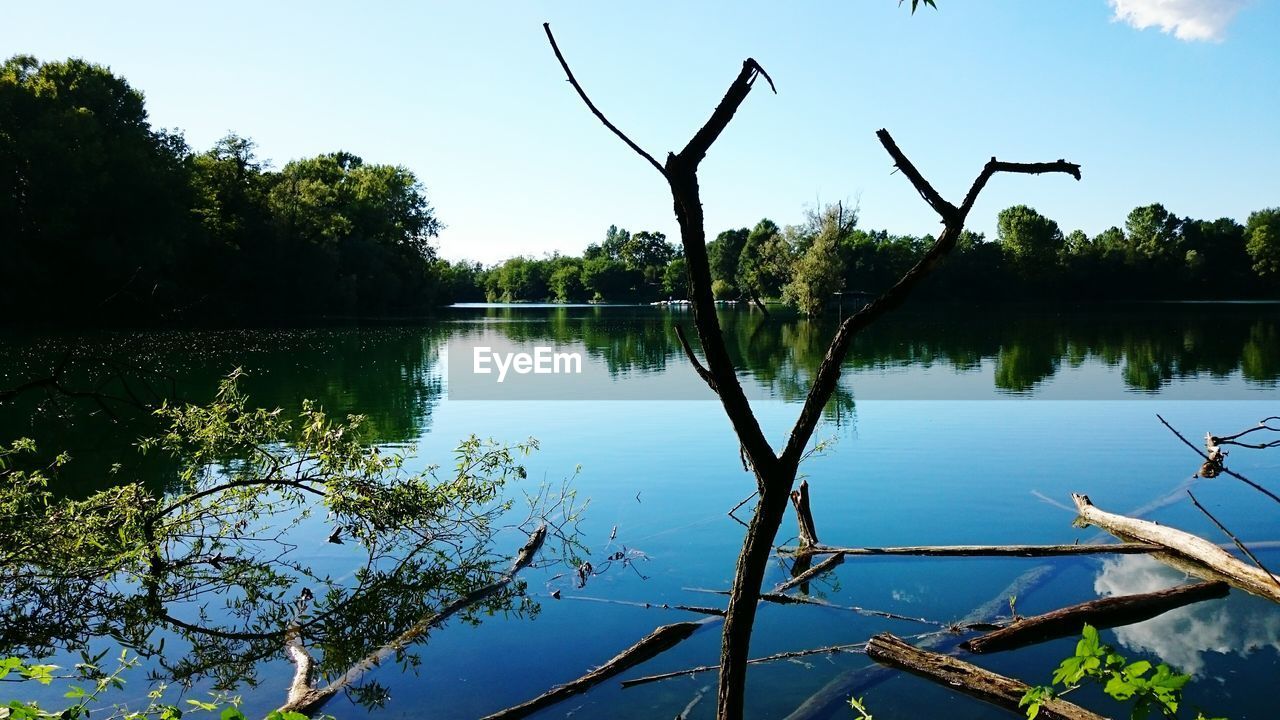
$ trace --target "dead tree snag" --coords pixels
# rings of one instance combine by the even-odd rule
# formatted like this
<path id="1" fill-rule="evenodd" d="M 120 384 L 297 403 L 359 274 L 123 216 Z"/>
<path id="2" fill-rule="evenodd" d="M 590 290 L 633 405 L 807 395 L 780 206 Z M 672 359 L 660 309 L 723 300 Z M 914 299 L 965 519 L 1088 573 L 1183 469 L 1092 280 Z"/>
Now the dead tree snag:
<path id="1" fill-rule="evenodd" d="M 984 167 L 959 206 L 950 204 L 934 189 L 898 147 L 886 129 L 876 134 L 899 170 L 940 217 L 944 227 L 927 255 L 884 293 L 842 322 L 820 365 L 797 420 L 781 453 L 775 452 L 762 431 L 740 383 L 716 316 L 697 171 L 712 145 L 727 126 L 761 75 L 777 93 L 771 79 L 756 60 L 748 57 L 710 117 L 679 152 L 669 153 L 662 164 L 626 135 L 595 106 L 575 78 L 547 24 L 543 24 L 547 38 L 567 78 L 583 102 L 602 123 L 663 176 L 669 186 L 687 264 L 694 321 L 706 365 L 699 364 L 690 344 L 682 339 L 684 349 L 701 378 L 716 393 L 741 444 L 744 455 L 756 477 L 759 498 L 740 551 L 723 630 L 716 716 L 721 720 L 738 720 L 743 715 L 743 699 L 750 640 L 765 570 L 796 479 L 797 469 L 823 411 L 835 390 L 846 355 L 856 333 L 901 304 L 956 244 L 970 210 L 982 189 L 995 173 L 1064 173 L 1080 179 L 1080 166 L 1061 160 L 1045 163 L 1009 163 L 992 158 Z"/>

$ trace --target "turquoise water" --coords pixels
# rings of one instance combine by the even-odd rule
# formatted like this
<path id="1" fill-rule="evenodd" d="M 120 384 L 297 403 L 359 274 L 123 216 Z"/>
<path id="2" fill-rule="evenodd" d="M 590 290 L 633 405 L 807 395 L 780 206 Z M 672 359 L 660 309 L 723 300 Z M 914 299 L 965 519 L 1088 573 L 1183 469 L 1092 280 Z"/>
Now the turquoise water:
<path id="1" fill-rule="evenodd" d="M 673 326 L 692 324 L 687 312 L 646 308 L 498 306 L 456 308 L 440 319 L 404 326 L 12 336 L 0 357 L 0 388 L 21 381 L 68 347 L 124 359 L 136 368 L 161 368 L 182 394 L 198 399 L 228 370 L 244 366 L 254 403 L 288 408 L 311 396 L 332 410 L 366 412 L 378 441 L 413 450 L 421 463 L 446 460 L 459 439 L 474 432 L 508 442 L 536 436 L 542 448 L 528 460 L 529 483 L 569 479 L 590 504 L 579 529 L 595 564 L 625 548 L 632 566 L 614 565 L 579 589 L 563 566 L 527 571 L 528 592 L 541 608 L 533 617 L 487 617 L 477 626 L 453 623 L 430 634 L 415 673 L 391 663 L 370 675 L 391 694 L 384 707 L 370 711 L 340 696 L 325 709 L 338 716 L 473 718 L 515 704 L 595 667 L 660 624 L 699 617 L 682 611 L 607 602 L 719 605 L 724 599 L 700 590 L 728 588 L 743 528 L 725 513 L 753 491 L 728 420 L 679 350 Z M 1067 543 L 1096 536 L 1072 526 L 1069 493 L 1084 492 L 1101 508 L 1127 513 L 1167 498 L 1146 517 L 1226 542 L 1179 492 L 1200 461 L 1156 420 L 1157 412 L 1192 439 L 1243 429 L 1276 411 L 1280 392 L 1280 316 L 1275 305 L 1196 304 L 1061 311 L 1026 309 L 975 312 L 919 308 L 893 316 L 857 342 L 841 387 L 814 439 L 831 441 L 824 453 L 805 462 L 820 539 L 836 545 Z M 1184 579 L 1148 557 L 1115 559 L 850 559 L 810 591 L 833 604 L 889 611 L 947 624 L 1001 597 L 1006 586 L 1034 567 L 1051 567 L 1044 581 L 1018 595 L 1015 609 L 1024 616 L 1105 594 L 1149 591 Z M 1126 655 L 1164 659 L 1196 675 L 1187 702 L 1228 718 L 1274 718 L 1268 689 L 1280 668 L 1280 608 L 1233 591 L 1231 595 L 1103 635 Z M 726 336 L 763 428 L 776 445 L 785 438 L 833 324 L 724 310 Z M 458 361 L 481 338 L 496 338 L 518 348 L 541 344 L 582 353 L 585 369 L 552 390 L 527 384 L 493 400 L 462 400 L 454 391 L 468 382 Z M 824 607 L 768 606 L 759 613 L 752 656 L 865 640 L 880 630 L 914 636 L 937 628 Z M 713 673 L 621 690 L 616 679 L 536 715 L 548 718 L 674 717 L 707 686 L 711 688 L 689 717 L 713 717 Z M 863 655 L 818 655 L 752 667 L 747 695 L 752 718 L 785 717 L 840 673 L 869 664 Z M 83 417 L 70 427 L 57 418 L 28 419 L 21 406 L 5 408 L 0 430 L 63 443 L 86 469 L 132 457 L 130 432 Z M 860 692 L 876 717 L 989 718 L 992 709 L 914 678 L 895 677 Z M 1223 476 L 1193 484 L 1200 500 L 1245 541 L 1280 541 L 1280 505 Z M 1066 640 L 977 659 L 978 664 L 1037 683 L 1074 645 Z M 620 679 L 717 662 L 719 635 L 715 625 Z M 291 670 L 282 654 L 258 664 L 259 687 L 246 693 L 246 709 L 265 712 L 281 703 Z M 1280 486 L 1280 453 L 1237 450 L 1230 467 L 1271 487 Z M 318 540 L 307 561 L 339 574 L 351 557 Z M 100 486 L 102 474 L 88 469 L 66 475 L 66 493 Z M 1117 707 L 1082 691 L 1076 701 L 1114 715 Z M 781 559 L 770 568 L 768 585 L 788 577 Z M 797 532 L 790 516 L 778 536 L 783 544 Z M 164 467 L 137 466 L 163 484 Z M 1261 559 L 1280 566 L 1280 554 L 1264 549 Z M 852 717 L 839 707 L 829 717 Z"/>

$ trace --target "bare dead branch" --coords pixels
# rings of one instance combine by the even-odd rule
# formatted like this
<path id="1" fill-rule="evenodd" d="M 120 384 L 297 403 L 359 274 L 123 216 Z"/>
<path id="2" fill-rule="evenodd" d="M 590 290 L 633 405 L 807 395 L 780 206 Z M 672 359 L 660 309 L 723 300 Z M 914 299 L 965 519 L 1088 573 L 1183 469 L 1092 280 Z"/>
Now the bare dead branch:
<path id="1" fill-rule="evenodd" d="M 823 561 L 778 586 L 778 592 L 784 592 L 799 585 L 805 584 L 815 578 L 828 572 L 843 562 L 844 558 L 844 553 L 835 553 Z"/>
<path id="2" fill-rule="evenodd" d="M 1205 460 L 1205 467 L 1212 466 L 1217 470 L 1243 482 L 1257 491 L 1267 496 L 1280 505 L 1280 497 L 1268 489 L 1244 476 L 1225 467 L 1224 463 L 1225 455 L 1215 456 L 1208 454 L 1192 443 L 1161 416 L 1157 414 L 1157 419 L 1181 441 Z"/>
<path id="3" fill-rule="evenodd" d="M 512 720 L 525 717 L 588 689 L 593 686 L 659 654 L 689 637 L 701 625 L 692 621 L 661 626 L 642 639 L 599 667 L 573 681 L 556 687 L 522 704 L 505 709 L 487 716 L 481 720 Z"/>
<path id="4" fill-rule="evenodd" d="M 847 652 L 860 653 L 865 649 L 866 642 L 833 645 L 805 650 L 782 652 L 767 656 L 747 660 L 747 665 L 760 664 L 782 660 L 821 654 L 831 655 Z M 623 681 L 620 686 L 627 688 L 673 678 L 684 677 L 711 671 L 718 670 L 719 665 L 704 665 L 671 672 L 661 673 Z"/>
<path id="5" fill-rule="evenodd" d="M 782 550 L 814 555 L 873 556 L 992 557 L 1024 557 L 1028 558 L 1070 555 L 1111 554 L 1144 554 L 1165 550 L 1161 545 L 1150 543 L 1129 543 L 1091 544 L 1028 545 L 967 545 L 933 546 L 865 547 L 844 547 L 818 546 L 811 548 L 783 548 Z"/>
<path id="6" fill-rule="evenodd" d="M 1179 568 L 1213 579 L 1224 579 L 1240 589 L 1280 603 L 1280 585 L 1270 573 L 1246 564 L 1211 542 L 1181 530 L 1152 522 L 1107 512 L 1095 507 L 1087 496 L 1073 493 L 1072 497 L 1082 521 L 1096 526 L 1118 537 L 1163 545 L 1168 553 L 1156 553 L 1155 557 L 1163 561 L 1182 560 L 1184 565 Z"/>
<path id="7" fill-rule="evenodd" d="M 799 461 L 825 408 L 836 388 L 844 360 L 856 334 L 880 317 L 904 302 L 918 283 L 926 277 L 953 248 L 961 233 L 969 211 L 988 179 L 997 172 L 1035 173 L 1055 172 L 1066 173 L 1079 180 L 1081 176 L 1080 166 L 1062 161 L 1047 163 L 1012 163 L 999 161 L 994 158 L 985 165 L 959 209 L 948 203 L 919 172 L 897 145 L 887 130 L 882 129 L 876 132 L 883 146 L 918 192 L 943 220 L 944 228 L 929 251 L 889 289 L 841 323 L 821 363 L 781 458 L 784 465 Z"/>
<path id="8" fill-rule="evenodd" d="M 1280 433 L 1280 427 L 1269 425 L 1270 421 L 1280 420 L 1280 416 L 1273 416 L 1261 419 L 1256 426 L 1234 434 L 1220 437 L 1210 434 L 1209 441 L 1215 445 L 1232 445 L 1252 449 L 1266 449 L 1274 447 L 1280 447 L 1280 439 L 1259 443 L 1252 443 L 1240 442 L 1239 438 L 1260 431 Z"/>
<path id="9" fill-rule="evenodd" d="M 1202 513 L 1233 542 L 1236 547 L 1243 553 L 1280 588 L 1280 579 L 1265 566 L 1248 547 L 1196 499 L 1193 493 L 1188 489 L 1187 494 L 1196 508 Z"/>
<path id="10" fill-rule="evenodd" d="M 917 191 L 930 207 L 946 222 L 950 222 L 954 220 L 959 212 L 957 208 L 945 200 L 921 174 L 901 150 L 886 129 L 879 129 L 876 134 L 883 146 L 892 159 L 895 165 L 912 184 Z"/>
<path id="11" fill-rule="evenodd" d="M 1070 163 L 1060 159 L 1056 162 L 1034 163 L 1021 163 L 1000 161 L 993 156 L 970 188 L 960 208 L 961 214 L 967 216 L 978 196 L 990 178 L 995 174 L 999 172 L 1026 174 L 1065 173 L 1074 177 L 1077 181 L 1081 180 L 1081 169 L 1078 164 Z"/>
<path id="12" fill-rule="evenodd" d="M 687 339 L 682 326 L 677 324 L 675 327 L 676 334 L 680 344 L 687 358 L 693 366 L 698 375 L 704 380 L 712 390 L 718 392 L 716 382 L 714 377 L 702 364 L 697 357 Z"/>
<path id="13" fill-rule="evenodd" d="M 680 157 L 690 169 L 695 170 L 711 146 L 727 126 L 741 104 L 745 99 L 758 75 L 763 73 L 776 95 L 776 87 L 760 65 L 752 58 L 748 58 L 743 62 L 741 70 L 708 120 L 697 132 L 680 153 Z"/>
<path id="14" fill-rule="evenodd" d="M 802 480 L 797 488 L 791 491 L 790 499 L 795 510 L 798 526 L 799 544 L 802 549 L 819 545 L 819 540 L 811 509 L 809 493 L 809 486 L 807 480 Z"/>
<path id="15" fill-rule="evenodd" d="M 565 73 L 569 82 L 593 114 L 611 131 L 622 140 L 634 151 L 649 162 L 660 173 L 665 176 L 666 172 L 663 166 L 611 122 L 593 103 L 577 81 L 557 45 L 548 23 L 544 23 L 543 27 L 556 57 Z"/>

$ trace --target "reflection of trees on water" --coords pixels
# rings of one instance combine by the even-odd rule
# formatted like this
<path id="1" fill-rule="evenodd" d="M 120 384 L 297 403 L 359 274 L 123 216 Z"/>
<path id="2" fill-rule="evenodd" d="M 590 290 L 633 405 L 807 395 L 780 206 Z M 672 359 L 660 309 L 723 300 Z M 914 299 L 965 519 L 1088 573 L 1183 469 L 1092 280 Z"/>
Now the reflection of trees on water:
<path id="1" fill-rule="evenodd" d="M 246 370 L 245 388 L 262 404 L 296 414 L 304 398 L 310 398 L 337 417 L 353 412 L 364 413 L 369 436 L 384 444 L 409 443 L 429 430 L 431 411 L 443 391 L 435 351 L 446 327 L 435 324 L 411 328 L 344 328 L 106 333 L 87 336 L 66 335 L 29 339 L 18 337 L 0 345 L 0 391 L 46 376 L 65 363 L 62 385 L 69 390 L 103 393 L 127 399 L 137 397 L 149 406 L 163 400 L 205 403 L 219 380 L 237 367 Z M 105 410 L 95 399 L 36 389 L 0 405 L 0 442 L 19 437 L 34 437 L 42 448 L 57 449 L 89 462 L 72 464 L 59 480 L 58 489 L 76 494 L 109 481 L 84 474 L 89 469 L 112 463 L 145 432 L 133 403 L 111 403 Z M 144 478 L 162 477 L 169 468 L 166 458 L 149 456 L 131 459 L 129 468 Z"/>
<path id="2" fill-rule="evenodd" d="M 292 412 L 304 397 L 312 397 L 332 413 L 365 412 L 370 435 L 383 443 L 408 443 L 426 432 L 442 387 L 436 351 L 442 340 L 483 324 L 518 342 L 579 345 L 614 377 L 689 371 L 675 336 L 675 324 L 692 325 L 689 313 L 643 307 L 513 307 L 453 310 L 448 322 L 431 321 L 414 327 L 400 327 L 102 333 L 90 336 L 10 337 L 0 344 L 0 390 L 46 373 L 71 351 L 67 384 L 88 389 L 110 378 L 88 356 L 112 357 L 136 376 L 147 375 L 166 396 L 203 402 L 218 379 L 237 366 L 247 369 L 246 389 L 262 403 Z M 1063 369 L 1097 363 L 1118 369 L 1124 389 L 1154 393 L 1180 378 L 1238 376 L 1254 386 L 1274 387 L 1280 377 L 1280 331 L 1273 305 L 1160 305 L 1155 304 L 1064 311 L 1006 308 L 962 310 L 919 306 L 893 314 L 857 337 L 846 367 L 858 370 L 944 366 L 971 373 L 990 363 L 997 392 L 1028 393 Z M 812 320 L 725 308 L 719 314 L 727 344 L 748 390 L 790 402 L 802 400 L 839 319 Z M 41 393 L 30 393 L 0 409 L 0 439 L 32 435 L 42 447 L 66 450 L 79 459 L 115 458 L 139 436 L 130 422 L 102 422 L 102 411 L 87 400 L 49 404 Z M 98 467 L 98 462 L 72 465 L 58 487 L 70 493 L 108 481 L 78 474 L 78 467 Z M 856 384 L 847 378 L 828 411 L 830 417 L 852 412 Z M 163 477 L 165 458 L 149 457 L 132 460 L 139 477 Z M 123 393 L 121 386 L 108 384 L 109 391 Z"/>
<path id="3" fill-rule="evenodd" d="M 994 364 L 994 388 L 1011 393 L 1027 393 L 1057 374 L 1063 365 L 1076 369 L 1091 362 L 1118 368 L 1125 389 L 1155 393 L 1175 380 L 1198 377 L 1225 378 L 1237 372 L 1248 382 L 1271 387 L 1280 377 L 1280 333 L 1269 306 L 1197 305 L 1154 305 L 1101 307 L 1063 311 L 993 307 L 971 312 L 927 308 L 897 313 L 859 335 L 845 366 L 861 370 L 945 365 L 959 371 L 976 371 L 986 359 Z M 645 308 L 535 308 L 504 307 L 485 309 L 485 318 L 515 342 L 580 343 L 615 376 L 666 371 L 670 362 L 683 363 L 673 325 L 693 322 L 685 313 Z M 731 354 L 749 387 L 752 382 L 773 397 L 789 401 L 802 399 L 837 327 L 838 319 L 809 319 L 728 309 L 720 311 L 720 322 Z M 838 395 L 839 406 L 852 408 L 852 392 L 847 385 Z"/>

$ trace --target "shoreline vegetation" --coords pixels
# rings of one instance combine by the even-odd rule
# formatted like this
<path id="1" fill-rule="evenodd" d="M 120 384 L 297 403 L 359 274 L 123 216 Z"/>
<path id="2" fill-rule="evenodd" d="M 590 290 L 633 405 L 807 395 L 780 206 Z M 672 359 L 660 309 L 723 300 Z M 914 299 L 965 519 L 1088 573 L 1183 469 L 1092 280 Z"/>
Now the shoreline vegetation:
<path id="1" fill-rule="evenodd" d="M 441 259 L 432 241 L 445 226 L 428 201 L 423 182 L 407 167 L 370 163 L 344 150 L 290 161 L 277 170 L 256 156 L 253 140 L 231 133 L 202 153 L 190 148 L 180 131 L 152 128 L 141 92 L 103 66 L 77 59 L 49 63 L 18 55 L 0 65 L 0 248 L 8 267 L 0 298 L 7 325 L 145 326 L 421 316 L 460 301 L 640 304 L 686 299 L 688 270 L 681 249 L 660 232 L 609 227 L 601 242 L 589 244 L 581 255 L 518 256 L 493 265 Z M 1275 299 L 1280 293 L 1280 207 L 1254 211 L 1245 221 L 1181 217 L 1157 203 L 1136 207 L 1123 222 L 1091 237 L 1080 230 L 1069 231 L 1024 204 L 1000 211 L 994 239 L 966 230 L 943 271 L 922 282 L 914 298 L 966 302 Z M 806 211 L 798 223 L 782 226 L 766 218 L 749 227 L 721 231 L 707 246 L 716 300 L 749 302 L 762 309 L 779 302 L 811 316 L 831 311 L 845 299 L 876 295 L 919 260 L 934 238 L 858 227 L 858 209 L 838 203 Z"/>

